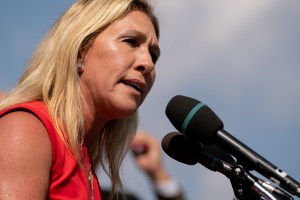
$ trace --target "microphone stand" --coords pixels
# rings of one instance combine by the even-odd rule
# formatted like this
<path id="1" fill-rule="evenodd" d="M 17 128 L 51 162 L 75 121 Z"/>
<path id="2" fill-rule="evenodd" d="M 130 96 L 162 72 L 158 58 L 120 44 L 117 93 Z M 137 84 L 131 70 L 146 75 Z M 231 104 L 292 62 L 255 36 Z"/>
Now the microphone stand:
<path id="1" fill-rule="evenodd" d="M 232 169 L 229 176 L 230 176 L 230 181 L 231 181 L 234 192 L 235 195 L 238 200 L 256 200 L 254 199 L 261 200 L 259 199 L 277 200 L 274 195 L 273 195 L 268 191 L 259 183 L 257 178 L 252 175 L 244 170 L 244 169 L 241 165 L 237 165 L 232 168 Z"/>
<path id="2" fill-rule="evenodd" d="M 235 195 L 238 200 L 293 200 L 293 197 L 292 197 L 284 191 L 266 182 L 261 179 L 259 179 L 250 173 L 245 170 L 242 165 L 239 165 L 238 163 L 230 161 L 230 164 L 211 154 L 204 151 L 200 151 L 198 157 L 198 162 L 213 171 L 217 171 L 223 174 L 230 179 Z"/>

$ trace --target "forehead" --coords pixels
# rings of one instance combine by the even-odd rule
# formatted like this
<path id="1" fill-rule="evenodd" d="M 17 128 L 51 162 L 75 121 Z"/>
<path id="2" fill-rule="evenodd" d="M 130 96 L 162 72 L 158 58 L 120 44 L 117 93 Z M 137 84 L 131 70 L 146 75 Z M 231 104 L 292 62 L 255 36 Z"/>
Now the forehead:
<path id="1" fill-rule="evenodd" d="M 141 32 L 148 34 L 147 35 L 152 34 L 150 35 L 154 34 L 156 37 L 156 32 L 153 24 L 148 15 L 141 11 L 136 10 L 130 12 L 123 17 L 117 20 L 107 27 L 106 31 L 113 31 L 111 32 L 118 31 L 119 31 L 123 29 L 134 29 Z"/>

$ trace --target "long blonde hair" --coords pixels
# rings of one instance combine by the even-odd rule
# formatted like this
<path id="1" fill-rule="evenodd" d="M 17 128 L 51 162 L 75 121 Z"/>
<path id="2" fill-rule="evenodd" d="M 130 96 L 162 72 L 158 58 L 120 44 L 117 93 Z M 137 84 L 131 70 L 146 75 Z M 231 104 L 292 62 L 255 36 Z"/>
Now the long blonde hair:
<path id="1" fill-rule="evenodd" d="M 60 136 L 64 142 L 73 153 L 78 162 L 82 164 L 81 155 L 81 147 L 84 141 L 83 128 L 84 124 L 81 91 L 79 77 L 76 66 L 79 52 L 88 49 L 95 38 L 99 34 L 108 26 L 113 22 L 121 18 L 133 10 L 139 10 L 148 15 L 154 26 L 158 38 L 159 36 L 159 28 L 157 19 L 153 12 L 153 8 L 147 0 L 78 0 L 64 13 L 59 17 L 43 40 L 41 42 L 32 56 L 27 67 L 16 86 L 0 104 L 0 110 L 21 103 L 37 100 L 43 101 L 47 105 L 48 109 Z M 137 114 L 129 118 L 113 120 L 107 123 L 102 131 L 99 135 L 98 139 L 89 150 L 94 163 L 99 161 L 106 172 L 110 176 L 112 183 L 112 194 L 118 186 L 123 190 L 122 184 L 119 173 L 119 169 L 135 133 L 137 126 Z M 108 161 L 106 166 L 104 161 Z"/>

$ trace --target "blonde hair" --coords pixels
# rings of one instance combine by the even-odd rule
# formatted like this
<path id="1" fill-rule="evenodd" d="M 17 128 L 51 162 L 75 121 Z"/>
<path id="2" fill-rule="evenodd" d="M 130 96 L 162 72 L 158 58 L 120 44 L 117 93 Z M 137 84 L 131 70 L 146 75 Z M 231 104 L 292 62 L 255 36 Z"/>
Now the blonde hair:
<path id="1" fill-rule="evenodd" d="M 77 0 L 66 12 L 61 15 L 45 37 L 41 42 L 32 56 L 27 67 L 16 86 L 0 103 L 0 110 L 21 103 L 37 100 L 43 101 L 46 105 L 57 129 L 60 136 L 64 142 L 73 153 L 79 164 L 82 164 L 80 153 L 84 138 L 83 132 L 84 120 L 82 115 L 83 111 L 80 83 L 76 65 L 79 53 L 88 49 L 97 35 L 113 22 L 123 17 L 130 12 L 134 10 L 139 10 L 148 15 L 154 26 L 158 38 L 159 36 L 159 28 L 157 20 L 153 12 L 153 8 L 147 0 Z M 100 161 L 101 165 L 110 177 L 112 182 L 112 192 L 113 194 L 118 186 L 123 192 L 123 188 L 119 173 L 119 169 L 135 133 L 137 126 L 137 114 L 129 118 L 113 120 L 107 123 L 90 150 L 89 148 L 94 163 Z M 106 166 L 104 161 L 108 161 Z"/>

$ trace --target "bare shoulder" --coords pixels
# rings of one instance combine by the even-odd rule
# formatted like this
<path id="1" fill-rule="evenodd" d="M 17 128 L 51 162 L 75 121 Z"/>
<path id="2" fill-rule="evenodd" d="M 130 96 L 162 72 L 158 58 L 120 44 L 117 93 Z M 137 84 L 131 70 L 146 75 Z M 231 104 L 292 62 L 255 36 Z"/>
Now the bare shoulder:
<path id="1" fill-rule="evenodd" d="M 51 168 L 52 158 L 52 153 L 51 142 L 46 129 L 41 121 L 34 115 L 28 112 L 22 111 L 17 111 L 6 114 L 0 118 L 0 196 L 0 200 L 3 197 L 11 199 L 38 199 L 45 198 L 47 194 L 49 185 L 49 176 Z"/>
<path id="2" fill-rule="evenodd" d="M 0 148 L 5 151 L 9 152 L 8 150 L 28 151 L 33 150 L 33 152 L 37 154 L 41 153 L 45 153 L 47 154 L 51 153 L 51 143 L 46 129 L 42 122 L 34 115 L 29 112 L 23 111 L 17 111 L 4 115 L 0 120 Z M 44 147 L 37 151 L 36 151 L 38 147 Z"/>

